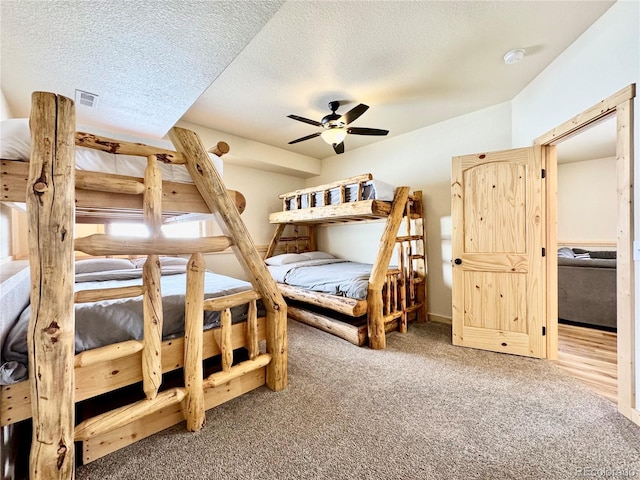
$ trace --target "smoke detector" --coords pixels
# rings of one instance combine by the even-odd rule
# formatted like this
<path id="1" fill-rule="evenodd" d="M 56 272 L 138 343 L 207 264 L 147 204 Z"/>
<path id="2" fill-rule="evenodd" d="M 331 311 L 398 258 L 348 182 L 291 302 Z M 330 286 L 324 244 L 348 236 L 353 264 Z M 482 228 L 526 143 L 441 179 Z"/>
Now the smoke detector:
<path id="1" fill-rule="evenodd" d="M 75 101 L 77 105 L 81 105 L 93 109 L 97 108 L 98 96 L 99 95 L 76 89 L 75 92 Z"/>
<path id="2" fill-rule="evenodd" d="M 504 61 L 506 65 L 514 64 L 520 62 L 524 58 L 525 50 L 521 48 L 511 50 L 504 55 Z"/>

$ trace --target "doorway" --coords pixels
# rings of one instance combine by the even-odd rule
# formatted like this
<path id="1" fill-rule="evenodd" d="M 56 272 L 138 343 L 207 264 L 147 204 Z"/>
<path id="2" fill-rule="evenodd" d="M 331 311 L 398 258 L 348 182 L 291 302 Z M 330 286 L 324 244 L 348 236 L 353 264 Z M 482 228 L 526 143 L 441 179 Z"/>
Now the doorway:
<path id="1" fill-rule="evenodd" d="M 556 145 L 558 197 L 557 205 L 558 275 L 558 357 L 554 362 L 562 369 L 592 390 L 617 404 L 617 358 L 616 265 L 617 223 L 616 118 L 611 116 L 585 128 L 576 135 Z"/>
<path id="2" fill-rule="evenodd" d="M 616 240 L 617 262 L 616 274 L 617 286 L 617 315 L 618 411 L 640 425 L 640 415 L 635 404 L 635 301 L 633 250 L 634 201 L 633 194 L 633 102 L 635 95 L 635 84 L 632 84 L 536 139 L 534 144 L 544 146 L 553 146 L 611 115 L 616 119 L 617 223 L 617 236 Z M 545 154 L 544 163 L 548 179 L 546 183 L 546 213 L 548 221 L 546 240 L 549 251 L 554 252 L 558 249 L 557 212 L 557 157 L 555 148 L 544 148 Z M 557 259 L 555 255 L 547 255 L 547 316 L 548 325 L 547 346 L 550 359 L 557 359 L 558 345 L 558 274 Z"/>

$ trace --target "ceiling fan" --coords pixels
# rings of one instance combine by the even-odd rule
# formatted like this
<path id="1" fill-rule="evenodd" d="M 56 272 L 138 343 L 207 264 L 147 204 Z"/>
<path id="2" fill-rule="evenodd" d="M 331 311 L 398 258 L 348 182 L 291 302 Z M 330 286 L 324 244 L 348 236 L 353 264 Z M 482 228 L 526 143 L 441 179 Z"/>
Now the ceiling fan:
<path id="1" fill-rule="evenodd" d="M 295 115 L 288 115 L 289 118 L 316 126 L 320 127 L 324 130 L 296 139 L 287 143 L 293 144 L 314 138 L 320 136 L 327 143 L 332 145 L 336 154 L 340 154 L 344 153 L 344 145 L 343 141 L 347 134 L 384 136 L 388 134 L 389 130 L 359 127 L 349 127 L 348 125 L 361 116 L 370 106 L 361 103 L 343 115 L 336 113 L 341 103 L 337 101 L 331 101 L 328 105 L 331 113 L 323 117 L 321 121 L 317 121 Z"/>

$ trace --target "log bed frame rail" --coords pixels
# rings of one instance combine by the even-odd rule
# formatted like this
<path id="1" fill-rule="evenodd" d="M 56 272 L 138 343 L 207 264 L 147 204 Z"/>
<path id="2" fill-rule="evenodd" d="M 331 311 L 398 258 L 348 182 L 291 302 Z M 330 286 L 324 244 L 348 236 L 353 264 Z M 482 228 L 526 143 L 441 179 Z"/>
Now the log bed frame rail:
<path id="1" fill-rule="evenodd" d="M 75 462 L 74 441 L 82 442 L 85 463 L 184 420 L 189 431 L 201 430 L 205 420 L 205 410 L 263 385 L 277 392 L 287 387 L 286 305 L 246 229 L 237 208 L 238 195 L 228 192 L 196 133 L 175 126 L 168 134 L 178 152 L 112 140 L 75 132 L 75 110 L 73 100 L 52 93 L 33 92 L 30 122 L 32 147 L 28 179 L 3 178 L 3 183 L 25 185 L 27 205 L 32 314 L 28 332 L 29 380 L 1 388 L 1 425 L 8 425 L 27 418 L 34 420 L 29 470 L 31 480 L 73 479 Z M 98 348 L 74 355 L 75 303 L 134 296 L 143 295 L 144 338 Z M 166 197 L 157 162 L 184 163 L 195 183 L 187 188 L 198 193 L 195 210 L 214 214 L 224 236 L 185 241 L 165 240 L 160 232 L 165 212 L 186 212 L 178 189 Z M 147 255 L 142 286 L 74 293 L 74 250 L 92 255 L 133 254 Z M 151 239 L 118 239 L 105 234 L 73 239 L 78 191 L 97 191 L 138 198 L 119 213 L 108 206 L 103 217 L 99 202 L 91 201 L 92 223 L 122 216 L 143 218 L 151 233 Z M 188 254 L 184 337 L 162 342 L 162 315 L 159 254 Z M 231 246 L 254 290 L 204 301 L 204 253 L 221 251 Z M 144 179 L 75 171 L 75 144 L 123 154 L 143 156 L 148 160 Z M 75 424 L 74 412 L 75 402 L 142 381 L 144 399 Z M 162 373 L 184 367 L 184 386 L 162 390 Z M 221 311 L 221 327 L 203 332 L 203 310 Z M 246 323 L 231 325 L 231 307 L 244 304 L 250 306 Z M 221 370 L 203 378 L 203 358 L 221 356 Z M 233 366 L 231 353 L 236 348 L 246 347 L 249 359 Z M 258 319 L 256 302 L 261 299 L 267 315 Z M 266 353 L 261 353 L 257 345 L 266 338 Z"/>
<path id="2" fill-rule="evenodd" d="M 396 329 L 406 333 L 409 318 L 415 318 L 422 322 L 426 320 L 426 296 L 427 268 L 425 250 L 423 202 L 421 190 L 410 193 L 409 187 L 404 186 L 396 188 L 392 202 L 373 199 L 362 200 L 363 185 L 374 178 L 371 174 L 363 174 L 334 182 L 281 194 L 283 201 L 283 211 L 270 213 L 269 221 L 277 225 L 265 255 L 266 259 L 278 253 L 298 253 L 317 250 L 317 227 L 359 222 L 385 221 L 385 225 L 370 278 L 366 300 L 359 300 L 311 291 L 283 284 L 277 284 L 285 298 L 338 312 L 349 317 L 360 317 L 366 314 L 367 322 L 359 325 L 353 322 L 345 322 L 310 309 L 301 308 L 298 304 L 288 306 L 289 316 L 345 339 L 357 345 L 368 343 L 371 348 L 381 349 L 386 347 L 386 332 Z M 345 193 L 347 187 L 357 185 L 356 199 L 348 202 Z M 331 190 L 339 192 L 339 203 L 330 204 L 329 194 Z M 397 268 L 388 268 L 395 249 L 397 253 Z M 306 195 L 306 206 L 301 200 Z"/>

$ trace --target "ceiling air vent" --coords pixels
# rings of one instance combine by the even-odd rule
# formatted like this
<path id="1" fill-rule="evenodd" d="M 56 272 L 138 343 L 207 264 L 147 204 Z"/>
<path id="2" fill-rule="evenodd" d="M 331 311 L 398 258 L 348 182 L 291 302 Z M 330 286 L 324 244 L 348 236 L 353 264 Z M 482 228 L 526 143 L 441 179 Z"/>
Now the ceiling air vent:
<path id="1" fill-rule="evenodd" d="M 85 106 L 91 108 L 97 108 L 98 95 L 84 91 L 76 89 L 75 92 L 75 98 L 76 104 Z"/>

